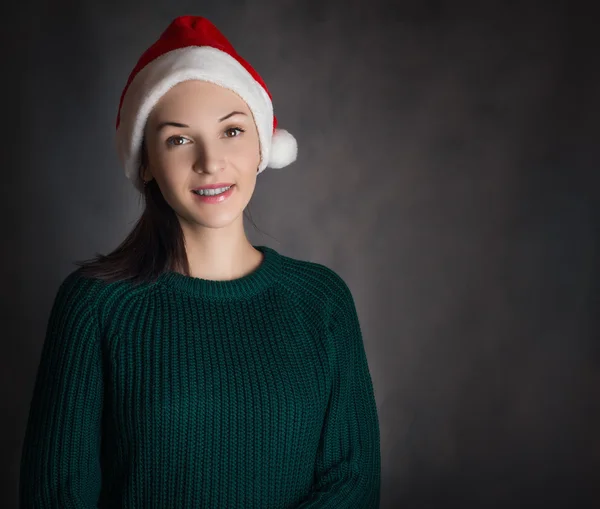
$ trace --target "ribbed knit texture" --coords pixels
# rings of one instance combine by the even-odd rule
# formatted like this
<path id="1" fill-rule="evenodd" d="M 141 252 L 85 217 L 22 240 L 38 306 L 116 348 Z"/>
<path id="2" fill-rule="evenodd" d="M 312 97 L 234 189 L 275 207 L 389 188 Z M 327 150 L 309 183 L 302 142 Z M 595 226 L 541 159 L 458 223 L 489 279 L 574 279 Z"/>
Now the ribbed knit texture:
<path id="1" fill-rule="evenodd" d="M 289 258 L 266 246 L 254 246 L 265 254 L 261 265 L 249 275 L 231 281 L 211 281 L 168 272 L 155 281 L 136 288 L 125 282 L 108 284 L 81 275 L 78 268 L 64 279 L 54 299 L 33 392 L 21 460 L 20 499 L 21 508 L 121 508 L 160 509 L 379 508 L 380 495 L 380 436 L 374 393 L 353 296 L 342 278 L 324 265 Z"/>

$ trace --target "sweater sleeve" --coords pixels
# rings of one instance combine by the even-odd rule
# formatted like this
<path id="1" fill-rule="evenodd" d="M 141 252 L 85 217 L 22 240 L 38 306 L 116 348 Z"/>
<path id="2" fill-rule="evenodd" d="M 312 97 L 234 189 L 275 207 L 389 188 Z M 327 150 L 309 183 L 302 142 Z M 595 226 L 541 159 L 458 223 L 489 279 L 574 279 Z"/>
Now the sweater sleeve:
<path id="1" fill-rule="evenodd" d="M 98 321 L 90 295 L 90 280 L 78 277 L 76 271 L 65 278 L 55 297 L 48 322 L 34 386 L 21 456 L 19 490 L 20 508 L 48 509 L 53 508 L 74 509 L 97 507 L 101 484 L 100 455 L 100 436 L 103 399 L 103 378 Z"/>
<path id="2" fill-rule="evenodd" d="M 338 277 L 336 281 L 341 289 L 331 314 L 330 330 L 335 356 L 333 371 L 334 377 L 316 461 L 314 484 L 308 497 L 299 505 L 298 509 L 325 509 L 329 508 L 344 509 L 378 509 L 380 501 L 380 432 L 375 397 L 354 300 L 347 285 Z"/>

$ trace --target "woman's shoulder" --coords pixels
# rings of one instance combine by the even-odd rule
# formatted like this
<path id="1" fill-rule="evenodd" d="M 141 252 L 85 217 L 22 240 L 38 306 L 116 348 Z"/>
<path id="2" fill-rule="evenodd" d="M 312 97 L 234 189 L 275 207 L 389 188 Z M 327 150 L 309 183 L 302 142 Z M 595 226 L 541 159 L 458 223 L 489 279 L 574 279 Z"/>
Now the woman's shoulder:
<path id="1" fill-rule="evenodd" d="M 114 287 L 117 283 L 109 283 L 97 277 L 90 276 L 86 274 L 83 267 L 79 267 L 72 270 L 63 277 L 59 286 L 59 291 L 73 291 L 71 290 L 84 291 L 88 296 L 93 296 L 105 289 L 109 287 Z"/>
<path id="2" fill-rule="evenodd" d="M 102 310 L 103 302 L 114 299 L 117 293 L 125 293 L 130 291 L 129 286 L 125 281 L 108 282 L 100 278 L 91 276 L 86 274 L 81 266 L 72 270 L 63 277 L 55 294 L 55 301 L 59 302 L 63 305 L 73 305 L 78 306 L 82 304 Z"/>
<path id="3" fill-rule="evenodd" d="M 282 278 L 284 282 L 296 288 L 300 291 L 306 291 L 320 296 L 327 301 L 343 299 L 352 299 L 351 291 L 347 283 L 340 273 L 327 264 L 314 261 L 296 258 L 284 255 L 281 255 L 282 259 Z"/>
<path id="4" fill-rule="evenodd" d="M 98 289 L 100 281 L 97 279 L 89 277 L 84 275 L 81 268 L 77 268 L 68 273 L 60 281 L 56 296 L 57 299 L 77 299 L 75 300 L 89 299 Z"/>

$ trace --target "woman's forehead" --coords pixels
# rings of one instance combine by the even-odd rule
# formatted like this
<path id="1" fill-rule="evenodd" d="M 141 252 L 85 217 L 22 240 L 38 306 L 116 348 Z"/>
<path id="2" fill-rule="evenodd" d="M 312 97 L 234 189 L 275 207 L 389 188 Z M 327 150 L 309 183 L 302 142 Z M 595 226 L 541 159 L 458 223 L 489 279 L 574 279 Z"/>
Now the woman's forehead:
<path id="1" fill-rule="evenodd" d="M 246 114 L 248 118 L 252 117 L 250 109 L 243 99 L 231 90 L 213 83 L 196 80 L 189 80 L 176 85 L 163 95 L 152 110 L 148 119 L 149 123 L 167 121 L 176 121 L 184 123 L 188 120 L 201 118 L 216 121 L 235 110 Z M 175 116 L 179 118 L 165 118 Z"/>
<path id="2" fill-rule="evenodd" d="M 250 109 L 242 98 L 232 90 L 217 84 L 211 82 L 198 80 L 188 80 L 179 83 L 168 90 L 158 101 L 157 106 L 161 104 L 176 104 L 182 102 L 186 104 L 196 104 L 204 106 L 227 104 L 241 108 L 245 111 Z"/>

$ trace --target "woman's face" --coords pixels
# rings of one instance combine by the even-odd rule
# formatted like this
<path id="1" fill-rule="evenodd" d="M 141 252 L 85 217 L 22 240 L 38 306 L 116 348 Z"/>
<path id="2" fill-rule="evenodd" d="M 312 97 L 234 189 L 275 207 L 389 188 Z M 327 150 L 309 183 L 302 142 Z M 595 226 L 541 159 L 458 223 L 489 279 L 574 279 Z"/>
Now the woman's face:
<path id="1" fill-rule="evenodd" d="M 255 187 L 260 157 L 259 138 L 252 114 L 246 103 L 234 92 L 212 83 L 196 80 L 191 80 L 177 84 L 162 97 L 149 116 L 144 135 L 147 149 L 148 163 L 142 174 L 145 180 L 155 179 L 165 199 L 183 221 L 194 227 L 222 228 L 237 220 L 243 221 L 242 213 L 251 199 Z M 234 184 L 228 197 L 216 203 L 208 203 L 193 193 L 192 189 L 218 183 Z"/>

